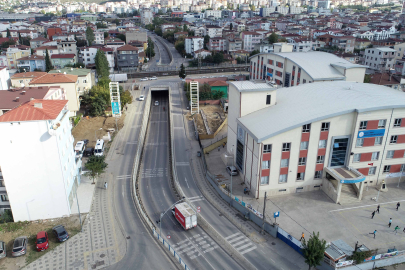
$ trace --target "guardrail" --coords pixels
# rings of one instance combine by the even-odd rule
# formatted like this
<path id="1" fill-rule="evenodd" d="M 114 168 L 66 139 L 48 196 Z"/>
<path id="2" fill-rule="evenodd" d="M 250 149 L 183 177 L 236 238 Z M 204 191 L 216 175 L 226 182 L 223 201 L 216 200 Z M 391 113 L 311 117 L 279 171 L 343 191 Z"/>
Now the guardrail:
<path id="1" fill-rule="evenodd" d="M 139 169 L 143 147 L 146 135 L 151 106 L 151 91 L 150 89 L 145 101 L 146 102 L 145 107 L 140 134 L 139 133 L 138 145 L 136 153 L 135 158 L 133 169 L 133 183 L 132 192 L 136 207 L 137 207 L 142 218 L 152 231 L 152 235 L 161 243 L 164 245 L 173 256 L 180 264 L 186 270 L 190 269 L 184 262 L 181 258 L 169 244 L 156 232 L 156 228 L 153 223 L 150 219 L 142 205 L 139 193 L 138 184 Z"/>

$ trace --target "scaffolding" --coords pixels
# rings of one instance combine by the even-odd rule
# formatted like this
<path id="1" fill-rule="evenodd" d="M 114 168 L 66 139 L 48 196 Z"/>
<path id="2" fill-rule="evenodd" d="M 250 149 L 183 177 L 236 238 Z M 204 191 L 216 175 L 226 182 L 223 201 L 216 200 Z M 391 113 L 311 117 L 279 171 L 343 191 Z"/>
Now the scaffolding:
<path id="1" fill-rule="evenodd" d="M 191 81 L 190 84 L 190 95 L 191 115 L 193 115 L 199 112 L 199 86 L 198 82 L 194 81 Z"/>
<path id="2" fill-rule="evenodd" d="M 121 105 L 120 98 L 119 83 L 117 82 L 110 82 L 109 85 L 110 92 L 110 96 L 112 111 L 112 115 L 115 117 L 120 117 L 121 115 Z"/>

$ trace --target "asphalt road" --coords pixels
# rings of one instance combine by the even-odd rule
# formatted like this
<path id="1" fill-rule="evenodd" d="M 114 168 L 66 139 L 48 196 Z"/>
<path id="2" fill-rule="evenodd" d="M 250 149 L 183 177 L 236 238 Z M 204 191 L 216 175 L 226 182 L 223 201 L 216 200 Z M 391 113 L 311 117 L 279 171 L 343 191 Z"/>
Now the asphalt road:
<path id="1" fill-rule="evenodd" d="M 142 91 L 135 91 L 134 100 L 130 107 L 125 126 L 117 138 L 118 141 L 115 149 L 111 149 L 107 157 L 108 167 L 108 171 L 114 175 L 114 185 L 113 183 L 115 210 L 116 210 L 120 221 L 127 236 L 127 251 L 123 259 L 116 264 L 107 268 L 119 270 L 124 269 L 177 269 L 166 256 L 158 245 L 147 231 L 140 219 L 131 196 L 132 172 L 134 160 L 137 144 L 136 140 L 138 139 L 142 115 L 144 108 L 144 102 L 138 101 L 137 97 L 146 92 Z"/>
<path id="2" fill-rule="evenodd" d="M 170 66 L 173 68 L 180 68 L 181 63 L 186 63 L 188 60 L 182 57 L 176 49 L 175 50 L 174 44 L 171 43 L 165 39 L 154 34 L 153 35 L 149 33 L 149 35 L 155 43 L 155 52 L 158 51 L 158 47 L 160 48 L 161 56 L 162 54 L 162 59 L 161 64 L 168 64 L 170 63 L 170 59 L 168 54 L 171 53 L 173 60 Z M 148 70 L 158 68 L 159 66 L 155 64 L 156 65 L 150 65 Z M 169 51 L 167 50 L 165 46 L 163 46 L 163 42 L 164 43 L 169 47 Z M 160 59 L 156 57 L 155 55 L 155 59 Z M 167 62 L 163 62 L 165 61 L 169 61 Z M 163 67 L 160 68 L 164 68 L 164 65 Z M 164 48 L 164 50 L 161 49 Z"/>
<path id="3" fill-rule="evenodd" d="M 152 92 L 152 106 L 148 131 L 142 161 L 140 183 L 140 190 L 143 204 L 150 217 L 154 221 L 158 221 L 161 213 L 169 209 L 178 200 L 174 195 L 170 186 L 169 140 L 168 101 L 168 91 L 157 92 Z M 175 248 L 176 251 L 191 269 L 241 269 L 241 267 L 216 244 L 214 240 L 199 227 L 186 231 L 181 226 L 169 210 L 162 220 L 162 234 L 166 241 Z M 154 105 L 155 101 L 159 101 L 159 105 Z"/>

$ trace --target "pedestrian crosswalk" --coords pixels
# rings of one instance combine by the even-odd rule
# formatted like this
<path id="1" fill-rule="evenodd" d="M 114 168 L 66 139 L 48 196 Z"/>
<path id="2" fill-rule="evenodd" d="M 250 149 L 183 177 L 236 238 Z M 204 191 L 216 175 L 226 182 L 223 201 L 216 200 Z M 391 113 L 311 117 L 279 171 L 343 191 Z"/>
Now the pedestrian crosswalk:
<path id="1" fill-rule="evenodd" d="M 173 245 L 172 246 L 176 252 L 176 253 L 185 255 L 189 256 L 190 259 L 194 259 L 201 255 L 212 251 L 218 248 L 219 246 L 211 239 L 210 239 L 208 235 L 204 235 L 198 234 L 194 236 L 181 241 Z"/>
<path id="2" fill-rule="evenodd" d="M 164 177 L 168 177 L 169 175 L 168 168 L 156 168 L 152 169 L 144 169 L 141 174 L 141 177 L 143 178 L 147 178 Z"/>
<path id="3" fill-rule="evenodd" d="M 255 244 L 241 232 L 237 232 L 239 233 L 236 233 L 226 237 L 225 238 L 227 241 L 229 243 L 242 255 L 253 250 L 257 248 Z"/>

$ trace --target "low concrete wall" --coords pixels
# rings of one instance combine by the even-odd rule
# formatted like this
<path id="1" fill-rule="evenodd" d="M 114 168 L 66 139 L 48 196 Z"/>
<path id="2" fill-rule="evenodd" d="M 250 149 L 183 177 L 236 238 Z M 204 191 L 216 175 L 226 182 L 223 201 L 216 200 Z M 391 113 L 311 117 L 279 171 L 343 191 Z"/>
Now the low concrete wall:
<path id="1" fill-rule="evenodd" d="M 222 144 L 227 142 L 227 137 L 224 138 L 208 146 L 203 149 L 204 153 L 204 154 L 208 153 L 213 150 L 217 148 L 223 146 L 221 145 L 224 145 Z"/>
<path id="2" fill-rule="evenodd" d="M 201 134 L 199 135 L 200 139 L 201 140 L 212 139 L 216 138 L 215 137 L 228 122 L 228 121 L 227 117 L 223 122 L 218 128 L 215 132 L 215 133 L 207 135 L 208 134 Z"/>
<path id="3" fill-rule="evenodd" d="M 337 193 L 332 183 L 327 179 L 323 179 L 322 184 L 322 189 L 328 197 L 330 197 L 336 204 L 337 200 Z"/>

